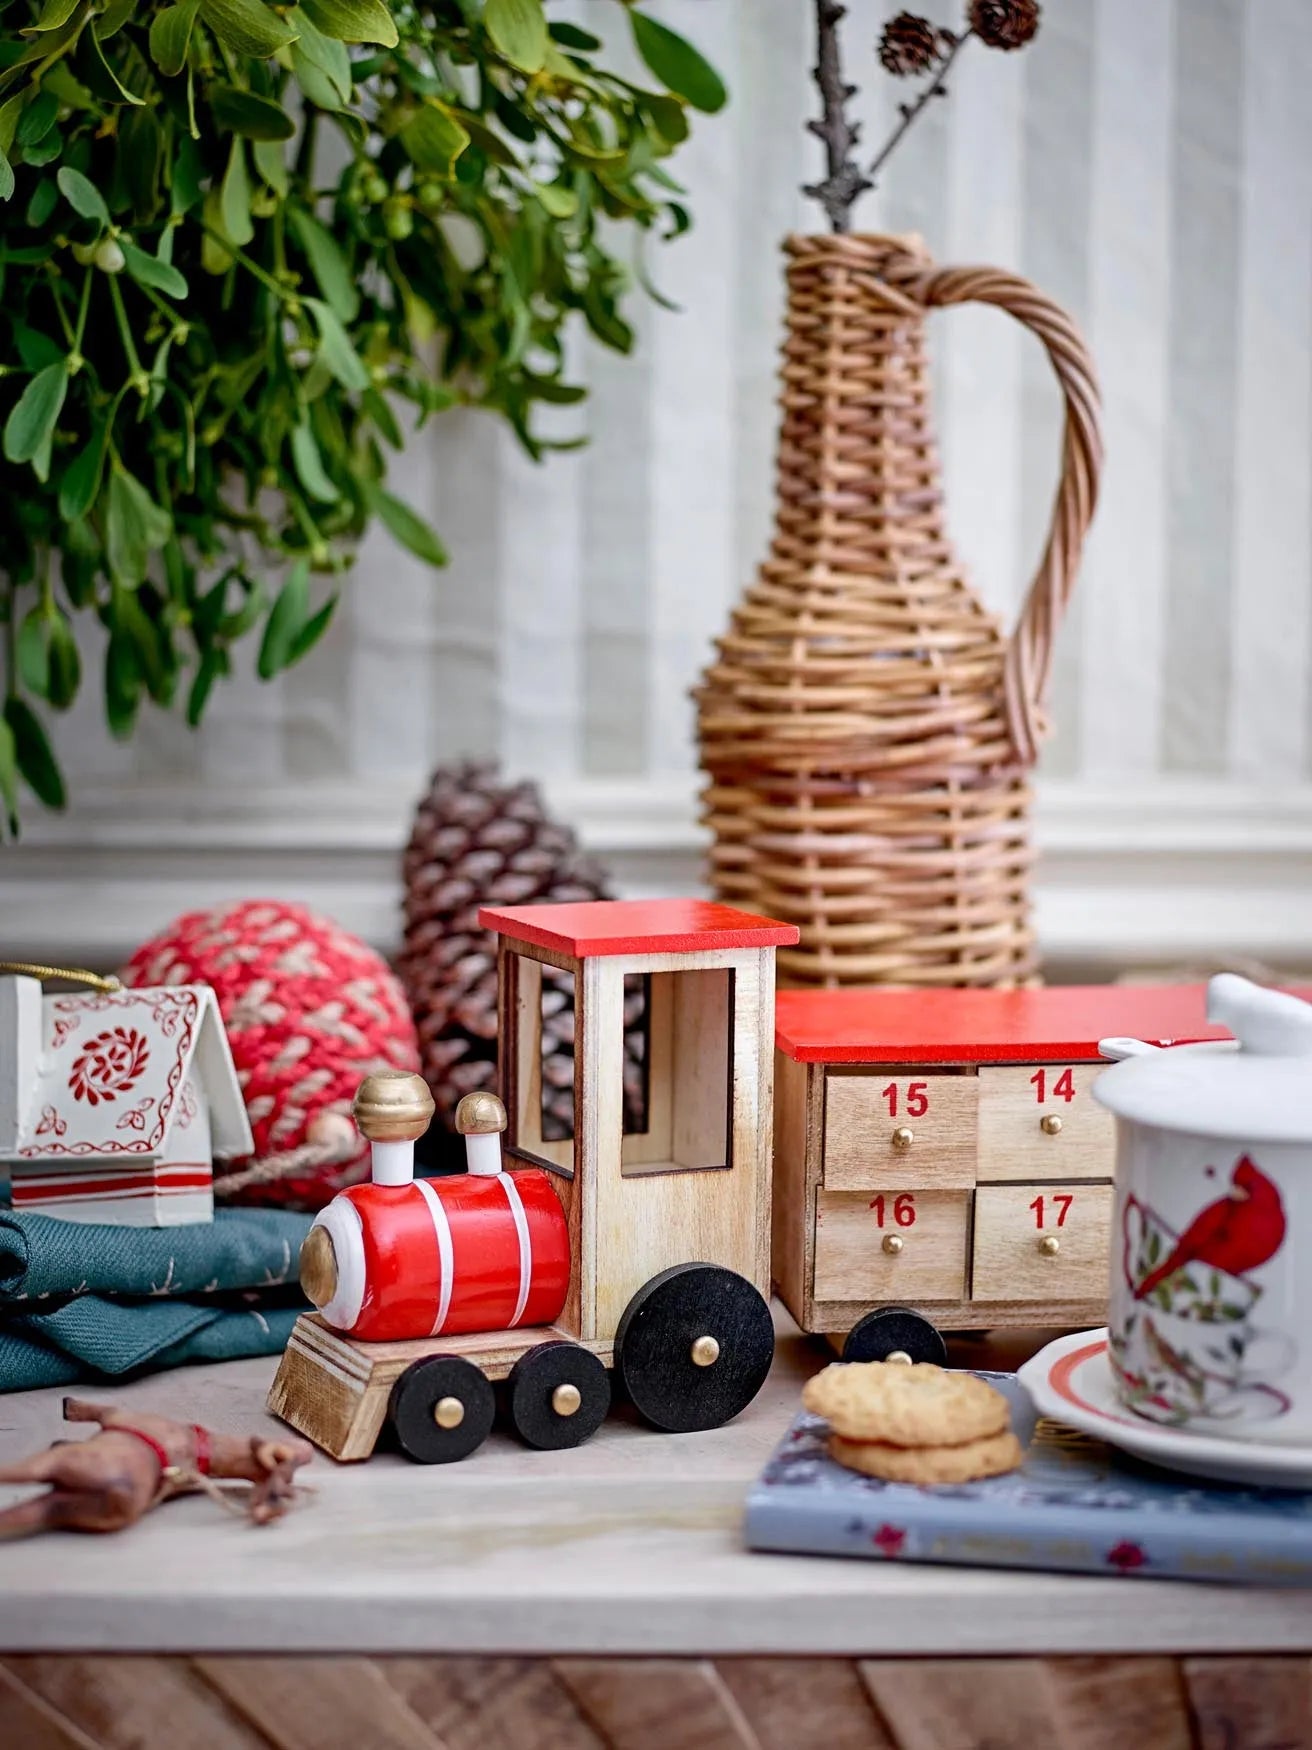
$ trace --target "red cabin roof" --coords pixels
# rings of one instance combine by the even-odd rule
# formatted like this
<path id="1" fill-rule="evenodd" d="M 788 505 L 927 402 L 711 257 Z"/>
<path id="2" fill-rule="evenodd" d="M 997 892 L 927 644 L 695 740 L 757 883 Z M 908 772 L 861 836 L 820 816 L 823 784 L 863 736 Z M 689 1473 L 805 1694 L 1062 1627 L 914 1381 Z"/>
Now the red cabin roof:
<path id="1" fill-rule="evenodd" d="M 546 947 L 576 958 L 796 945 L 800 937 L 797 927 L 695 897 L 649 900 L 603 901 L 480 908 L 479 924 L 506 937 Z"/>
<path id="2" fill-rule="evenodd" d="M 1098 1040 L 1115 1036 L 1137 1037 L 1158 1044 L 1228 1037 L 1228 1030 L 1207 1024 L 1205 985 L 1178 986 L 1074 986 L 1005 991 L 989 989 L 810 989 L 779 992 L 776 1010 L 776 1045 L 788 1056 L 800 1062 L 851 1063 L 947 1064 L 1098 1060 Z"/>

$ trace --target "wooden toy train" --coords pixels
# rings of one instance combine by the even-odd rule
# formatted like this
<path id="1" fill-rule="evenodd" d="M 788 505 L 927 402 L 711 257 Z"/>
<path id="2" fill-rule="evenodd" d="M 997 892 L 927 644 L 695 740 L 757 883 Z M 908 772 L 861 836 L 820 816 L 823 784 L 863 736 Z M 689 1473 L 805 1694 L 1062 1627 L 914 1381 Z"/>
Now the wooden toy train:
<path id="1" fill-rule="evenodd" d="M 299 1319 L 270 1392 L 270 1408 L 339 1460 L 367 1458 L 389 1419 L 403 1452 L 422 1463 L 463 1458 L 487 1437 L 499 1405 L 523 1440 L 542 1449 L 579 1445 L 607 1415 L 612 1377 L 648 1424 L 672 1432 L 716 1427 L 742 1412 L 764 1383 L 773 1353 L 771 1283 L 803 1330 L 842 1339 L 846 1359 L 943 1359 L 942 1329 L 1101 1322 L 1105 1314 L 1112 1166 L 1111 1118 L 1089 1098 L 1101 1037 L 1206 1038 L 1201 987 L 1098 987 L 1039 990 L 787 990 L 775 998 L 775 949 L 796 943 L 797 929 L 711 902 L 669 899 L 484 909 L 480 921 L 497 933 L 502 1094 L 468 1096 L 457 1115 L 469 1155 L 466 1175 L 416 1180 L 412 1152 L 434 1109 L 422 1079 L 389 1071 L 366 1078 L 355 1104 L 356 1123 L 372 1145 L 372 1182 L 344 1191 L 318 1216 L 302 1251 L 302 1284 L 319 1311 Z M 576 1026 L 573 1136 L 543 1134 L 542 1001 L 572 980 Z M 646 1082 L 642 1112 L 626 1120 L 623 1089 L 625 995 L 641 980 Z"/>

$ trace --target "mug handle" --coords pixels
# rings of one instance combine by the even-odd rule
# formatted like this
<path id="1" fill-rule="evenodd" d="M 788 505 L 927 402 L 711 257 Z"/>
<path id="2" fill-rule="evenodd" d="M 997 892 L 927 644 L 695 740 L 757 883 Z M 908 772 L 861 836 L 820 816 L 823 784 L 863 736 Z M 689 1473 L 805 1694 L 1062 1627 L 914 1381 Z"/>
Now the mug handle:
<path id="1" fill-rule="evenodd" d="M 1093 361 L 1073 320 L 1062 308 L 1023 277 L 987 267 L 933 268 L 917 277 L 916 292 L 926 306 L 981 302 L 1009 312 L 1041 339 L 1058 379 L 1065 403 L 1061 475 L 1046 544 L 1005 658 L 1004 683 L 1008 729 L 1017 759 L 1025 768 L 1034 765 L 1046 728 L 1043 708 L 1050 672 L 1053 643 L 1076 580 L 1083 543 L 1095 507 L 1102 464 L 1101 401 Z"/>

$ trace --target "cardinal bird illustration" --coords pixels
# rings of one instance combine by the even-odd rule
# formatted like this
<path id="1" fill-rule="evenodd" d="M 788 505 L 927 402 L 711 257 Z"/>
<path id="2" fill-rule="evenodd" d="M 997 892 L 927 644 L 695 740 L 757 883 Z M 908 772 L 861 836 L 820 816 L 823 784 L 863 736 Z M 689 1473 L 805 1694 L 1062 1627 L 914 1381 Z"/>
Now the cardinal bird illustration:
<path id="1" fill-rule="evenodd" d="M 1286 1219 L 1278 1189 L 1245 1154 L 1235 1166 L 1228 1195 L 1203 1208 L 1183 1232 L 1165 1260 L 1145 1276 L 1135 1289 L 1135 1298 L 1141 1300 L 1180 1269 L 1196 1262 L 1234 1276 L 1241 1276 L 1269 1260 L 1279 1249 L 1285 1237 Z"/>

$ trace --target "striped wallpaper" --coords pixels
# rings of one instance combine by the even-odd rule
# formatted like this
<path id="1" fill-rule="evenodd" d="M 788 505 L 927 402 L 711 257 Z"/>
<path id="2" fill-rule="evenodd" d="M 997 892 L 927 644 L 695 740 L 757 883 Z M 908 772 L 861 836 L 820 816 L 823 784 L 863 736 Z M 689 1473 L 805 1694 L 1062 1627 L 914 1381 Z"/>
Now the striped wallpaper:
<path id="1" fill-rule="evenodd" d="M 907 139 L 863 217 L 868 228 L 919 230 L 941 260 L 1016 266 L 1077 313 L 1101 366 L 1109 466 L 1083 582 L 1058 652 L 1048 773 L 1097 785 L 1189 778 L 1287 784 L 1307 779 L 1312 758 L 1309 482 L 1312 448 L 1312 6 L 1301 0 L 1048 0 L 1033 49 L 1007 57 L 970 45 L 951 93 Z M 403 462 L 399 487 L 433 515 L 455 557 L 447 573 L 432 575 L 379 537 L 366 548 L 335 629 L 311 660 L 270 687 L 245 678 L 218 692 L 200 736 L 157 714 L 127 749 L 105 740 L 96 703 L 80 705 L 63 739 L 76 780 L 183 777 L 260 786 L 323 776 L 419 781 L 432 762 L 461 753 L 497 754 L 509 768 L 555 778 L 673 775 L 693 763 L 687 690 L 768 537 L 781 279 L 777 240 L 819 216 L 798 193 L 819 152 L 802 127 L 811 110 L 811 0 L 650 0 L 653 12 L 695 37 L 726 74 L 733 97 L 725 115 L 699 124 L 681 163 L 697 221 L 692 235 L 653 258 L 677 314 L 634 300 L 640 347 L 625 361 L 578 340 L 591 447 L 535 468 L 488 416 L 452 413 Z M 934 317 L 939 406 L 952 526 L 980 590 L 999 612 L 1014 611 L 1040 543 L 1055 478 L 1059 406 L 1038 346 L 997 313 L 965 310 Z M 870 148 L 905 90 L 874 72 L 873 42 L 891 5 L 851 0 L 846 49 Z M 572 14 L 614 31 L 613 5 L 574 0 Z M 956 22 L 959 8 L 934 0 L 939 22 Z"/>

